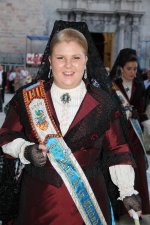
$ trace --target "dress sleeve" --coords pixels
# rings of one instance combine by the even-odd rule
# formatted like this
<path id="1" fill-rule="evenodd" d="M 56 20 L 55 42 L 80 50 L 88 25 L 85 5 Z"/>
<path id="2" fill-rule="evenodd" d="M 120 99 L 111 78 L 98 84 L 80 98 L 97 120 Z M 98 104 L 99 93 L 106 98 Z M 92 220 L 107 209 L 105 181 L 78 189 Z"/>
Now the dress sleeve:
<path id="1" fill-rule="evenodd" d="M 103 164 L 104 170 L 111 166 L 115 165 L 119 165 L 122 164 L 135 166 L 135 163 L 133 158 L 132 153 L 129 146 L 124 137 L 124 135 L 121 126 L 119 117 L 111 122 L 110 123 L 110 129 L 106 131 L 103 142 Z"/>
<path id="2" fill-rule="evenodd" d="M 16 139 L 11 142 L 9 142 L 9 143 L 2 146 L 2 149 L 4 153 L 9 155 L 15 158 L 19 158 L 22 163 L 24 164 L 28 164 L 30 163 L 29 161 L 25 159 L 24 154 L 25 149 L 27 146 L 35 144 L 35 143 L 30 142 L 26 141 L 25 140 L 21 138 L 18 138 Z"/>
<path id="3" fill-rule="evenodd" d="M 120 198 L 118 199 L 123 200 L 126 196 L 130 196 L 134 194 L 138 194 L 139 193 L 135 190 L 134 189 L 134 185 L 135 175 L 133 167 L 129 165 L 115 165 L 117 166 L 113 166 L 109 167 L 109 170 L 111 178 L 114 184 L 118 187 L 120 195 Z"/>
<path id="4" fill-rule="evenodd" d="M 16 99 L 15 100 L 16 94 L 13 99 L 10 102 L 10 108 L 2 126 L 0 130 L 0 145 L 2 148 L 4 153 L 12 157 L 16 158 L 20 158 L 21 162 L 25 164 L 29 163 L 24 157 L 24 151 L 25 147 L 29 145 L 34 144 L 33 142 L 27 141 L 27 138 L 25 134 L 24 128 L 21 124 L 20 119 L 21 111 L 22 109 L 20 103 L 19 105 Z M 16 111 L 16 106 L 18 107 L 18 111 Z"/>
<path id="5" fill-rule="evenodd" d="M 26 139 L 26 137 L 23 130 L 23 126 L 21 125 L 20 120 L 19 114 L 17 114 L 13 107 L 11 107 L 0 130 L 0 146 L 4 146 L 3 145 L 8 143 L 12 141 L 17 138 L 21 138 Z"/>

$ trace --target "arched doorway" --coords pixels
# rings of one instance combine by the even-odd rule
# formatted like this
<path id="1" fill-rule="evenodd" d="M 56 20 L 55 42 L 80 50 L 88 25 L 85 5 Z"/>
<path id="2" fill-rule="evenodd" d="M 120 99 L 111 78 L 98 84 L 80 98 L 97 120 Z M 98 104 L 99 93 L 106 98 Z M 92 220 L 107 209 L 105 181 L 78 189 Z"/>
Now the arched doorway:
<path id="1" fill-rule="evenodd" d="M 114 33 L 91 33 L 92 37 L 97 48 L 105 67 L 109 67 L 111 70 L 112 66 L 113 53 L 114 45 Z"/>
<path id="2" fill-rule="evenodd" d="M 102 33 L 91 33 L 91 35 L 97 48 L 103 62 L 104 62 L 104 37 Z"/>

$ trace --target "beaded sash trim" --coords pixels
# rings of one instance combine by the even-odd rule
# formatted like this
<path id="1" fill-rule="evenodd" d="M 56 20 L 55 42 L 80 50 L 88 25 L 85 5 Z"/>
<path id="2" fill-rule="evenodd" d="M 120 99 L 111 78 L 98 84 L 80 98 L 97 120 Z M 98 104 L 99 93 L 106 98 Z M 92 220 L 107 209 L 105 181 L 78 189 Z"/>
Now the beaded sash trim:
<path id="1" fill-rule="evenodd" d="M 83 171 L 69 148 L 64 141 L 59 132 L 55 124 L 50 111 L 44 91 L 43 82 L 39 81 L 38 83 L 31 86 L 23 90 L 23 94 L 27 111 L 32 128 L 40 144 L 45 144 L 48 148 L 49 152 L 47 155 L 51 163 L 55 169 L 61 177 L 65 184 L 82 217 L 86 225 L 107 225 L 107 224 L 98 204 L 93 192 L 87 179 Z"/>

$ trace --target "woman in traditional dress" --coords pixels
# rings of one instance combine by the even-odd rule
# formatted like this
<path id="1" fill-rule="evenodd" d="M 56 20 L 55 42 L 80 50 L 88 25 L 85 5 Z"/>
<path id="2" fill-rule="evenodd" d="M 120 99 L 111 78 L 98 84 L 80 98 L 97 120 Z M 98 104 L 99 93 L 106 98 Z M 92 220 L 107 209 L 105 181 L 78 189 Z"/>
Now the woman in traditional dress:
<path id="1" fill-rule="evenodd" d="M 141 126 L 150 134 L 150 121 L 147 116 L 145 112 L 145 91 L 143 83 L 138 77 L 138 61 L 135 50 L 126 48 L 128 49 L 122 49 L 119 54 L 115 62 L 111 72 L 110 76 L 114 83 L 114 87 L 124 106 L 126 111 L 128 121 L 128 125 L 129 135 L 133 149 L 137 165 L 138 182 L 136 182 L 135 187 L 138 191 L 141 197 L 142 201 L 142 214 L 150 214 L 150 205 L 147 179 L 146 170 L 148 167 L 145 148 L 143 140 Z M 116 215 L 124 214 L 127 212 L 123 206 L 119 213 L 118 202 L 114 200 L 114 210 Z M 112 197 L 112 191 L 111 194 Z"/>
<path id="2" fill-rule="evenodd" d="M 23 87 L 17 92 L 9 104 L 9 106 L 6 119 L 0 131 L 0 143 L 4 153 L 15 158 L 19 158 L 24 166 L 24 171 L 22 175 L 20 207 L 19 213 L 12 224 L 17 225 L 57 225 L 61 224 L 70 225 L 84 225 L 102 224 L 113 225 L 114 223 L 113 217 L 102 171 L 106 171 L 110 170 L 111 177 L 118 186 L 120 191 L 120 198 L 124 203 L 131 217 L 133 208 L 140 217 L 141 213 L 140 198 L 134 187 L 134 167 L 136 167 L 131 150 L 127 142 L 126 129 L 122 122 L 122 112 L 117 101 L 114 96 L 111 83 L 90 35 L 86 24 L 81 22 L 72 22 L 56 21 L 53 31 L 44 53 L 42 64 L 35 81 L 30 84 Z M 91 84 L 94 78 L 101 87 L 95 87 Z"/>

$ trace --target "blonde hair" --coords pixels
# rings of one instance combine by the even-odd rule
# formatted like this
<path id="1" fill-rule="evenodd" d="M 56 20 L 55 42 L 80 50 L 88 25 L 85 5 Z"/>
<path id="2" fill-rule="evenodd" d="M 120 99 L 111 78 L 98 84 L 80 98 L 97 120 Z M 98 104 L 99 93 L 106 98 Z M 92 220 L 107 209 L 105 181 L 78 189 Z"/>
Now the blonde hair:
<path id="1" fill-rule="evenodd" d="M 54 47 L 58 44 L 63 42 L 67 42 L 68 43 L 72 41 L 78 44 L 82 47 L 83 51 L 85 54 L 86 56 L 88 52 L 88 44 L 86 39 L 82 33 L 74 29 L 68 28 L 66 29 L 65 29 L 55 34 L 51 41 L 50 46 L 50 55 L 52 54 Z"/>

